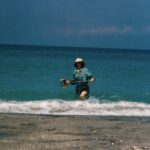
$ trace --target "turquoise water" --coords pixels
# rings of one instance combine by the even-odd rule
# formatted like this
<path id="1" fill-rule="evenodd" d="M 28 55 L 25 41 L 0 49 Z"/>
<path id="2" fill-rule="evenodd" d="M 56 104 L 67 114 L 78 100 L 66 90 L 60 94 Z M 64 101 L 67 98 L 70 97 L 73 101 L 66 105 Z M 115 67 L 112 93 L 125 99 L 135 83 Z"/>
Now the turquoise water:
<path id="1" fill-rule="evenodd" d="M 66 102 L 73 102 L 68 105 L 74 108 L 76 102 L 81 103 L 76 97 L 75 99 L 74 86 L 69 87 L 64 89 L 61 88 L 59 82 L 59 78 L 64 77 L 72 80 L 72 73 L 74 69 L 73 64 L 75 57 L 83 57 L 86 62 L 86 67 L 94 74 L 96 78 L 96 82 L 91 84 L 91 96 L 88 105 L 92 103 L 99 105 L 101 103 L 105 104 L 106 103 L 114 103 L 117 105 L 123 102 L 130 105 L 131 103 L 145 104 L 145 102 L 148 107 L 150 103 L 150 51 L 130 50 L 103 49 L 81 48 L 50 47 L 16 46 L 0 46 L 0 97 L 1 103 L 0 112 L 7 111 L 6 107 L 10 105 L 9 110 L 15 103 L 15 108 L 12 109 L 11 112 L 16 112 L 16 108 L 31 103 L 35 106 L 38 103 L 41 110 L 41 102 L 45 102 L 44 105 L 45 109 L 47 109 L 47 102 L 49 107 L 53 107 L 52 102 L 54 103 L 58 102 L 66 106 Z M 81 102 L 84 103 L 88 103 L 86 102 Z M 49 110 L 47 113 L 51 111 Z"/>

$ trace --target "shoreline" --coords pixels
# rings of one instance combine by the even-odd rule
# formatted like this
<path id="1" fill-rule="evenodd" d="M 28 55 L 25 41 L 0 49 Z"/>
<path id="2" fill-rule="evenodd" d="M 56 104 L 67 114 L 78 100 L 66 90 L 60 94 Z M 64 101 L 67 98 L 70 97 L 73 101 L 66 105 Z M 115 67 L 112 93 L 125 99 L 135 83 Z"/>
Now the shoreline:
<path id="1" fill-rule="evenodd" d="M 150 149 L 150 117 L 134 117 L 112 116 L 97 116 L 59 115 L 39 115 L 33 114 L 0 113 L 0 146 L 2 149 L 17 150 L 23 149 L 32 150 L 50 149 L 51 150 L 55 149 L 68 150 L 80 149 L 83 150 L 109 150 L 107 149 L 116 150 L 137 150 Z"/>

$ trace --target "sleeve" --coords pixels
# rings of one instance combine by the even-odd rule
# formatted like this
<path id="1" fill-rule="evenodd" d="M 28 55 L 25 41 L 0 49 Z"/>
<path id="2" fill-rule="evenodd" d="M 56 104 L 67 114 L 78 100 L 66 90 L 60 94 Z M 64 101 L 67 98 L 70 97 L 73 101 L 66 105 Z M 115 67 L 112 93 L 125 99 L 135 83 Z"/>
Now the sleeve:
<path id="1" fill-rule="evenodd" d="M 94 76 L 86 67 L 86 76 L 87 80 L 91 80 L 89 79 L 94 78 Z"/>

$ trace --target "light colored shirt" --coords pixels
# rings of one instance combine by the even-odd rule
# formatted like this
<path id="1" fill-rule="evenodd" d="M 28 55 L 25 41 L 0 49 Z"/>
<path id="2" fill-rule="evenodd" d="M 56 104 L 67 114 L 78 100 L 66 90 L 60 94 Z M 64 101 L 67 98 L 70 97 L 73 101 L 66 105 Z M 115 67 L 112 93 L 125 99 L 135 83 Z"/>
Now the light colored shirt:
<path id="1" fill-rule="evenodd" d="M 73 73 L 73 76 L 74 80 L 78 82 L 78 81 L 85 82 L 87 85 L 89 78 L 90 80 L 93 76 L 94 77 L 92 73 L 86 68 L 84 68 L 86 67 L 82 68 L 79 70 L 75 69 Z"/>

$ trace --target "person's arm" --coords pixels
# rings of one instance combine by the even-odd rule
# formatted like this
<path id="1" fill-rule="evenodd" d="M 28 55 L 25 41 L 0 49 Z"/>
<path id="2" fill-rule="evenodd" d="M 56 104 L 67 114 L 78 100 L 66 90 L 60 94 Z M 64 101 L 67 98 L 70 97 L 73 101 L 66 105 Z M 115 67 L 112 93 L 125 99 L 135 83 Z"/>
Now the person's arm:
<path id="1" fill-rule="evenodd" d="M 94 82 L 95 80 L 95 78 L 93 74 L 87 69 L 86 68 L 87 74 L 87 81 Z"/>
<path id="2" fill-rule="evenodd" d="M 74 71 L 73 74 L 73 79 L 71 80 L 66 81 L 69 82 L 67 83 L 73 85 L 78 84 L 86 81 L 78 81 L 76 77 L 76 71 Z"/>
<path id="3" fill-rule="evenodd" d="M 75 74 L 76 72 L 74 70 L 73 75 L 73 80 L 66 80 L 67 84 L 72 84 L 73 85 L 77 84 L 77 79 L 75 78 Z"/>
<path id="4" fill-rule="evenodd" d="M 77 82 L 76 80 L 67 80 L 67 83 L 70 84 L 74 85 L 78 83 Z"/>
<path id="5" fill-rule="evenodd" d="M 80 81 L 74 80 L 70 80 L 69 83 L 73 85 L 78 84 L 86 83 L 88 81 Z"/>

